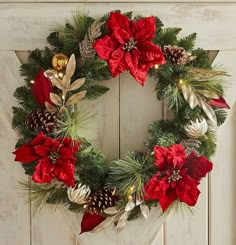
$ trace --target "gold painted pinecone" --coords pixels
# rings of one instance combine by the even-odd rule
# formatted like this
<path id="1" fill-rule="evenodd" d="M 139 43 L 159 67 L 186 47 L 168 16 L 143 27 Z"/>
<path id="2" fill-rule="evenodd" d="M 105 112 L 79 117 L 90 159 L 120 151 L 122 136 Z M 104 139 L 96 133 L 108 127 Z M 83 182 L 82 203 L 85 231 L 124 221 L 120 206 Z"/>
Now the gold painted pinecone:
<path id="1" fill-rule="evenodd" d="M 119 198 L 117 193 L 116 190 L 110 191 L 112 190 L 107 189 L 103 189 L 99 191 L 92 194 L 87 198 L 85 208 L 86 206 L 87 211 L 93 214 L 99 214 L 103 212 L 103 210 L 104 210 L 115 205 Z"/>
<path id="2" fill-rule="evenodd" d="M 43 131 L 47 133 L 51 133 L 56 131 L 57 129 L 57 125 L 58 113 L 56 112 L 50 112 L 46 110 L 41 109 L 37 109 L 30 112 L 27 116 L 25 120 L 26 125 L 32 130 L 36 130 L 38 129 Z"/>
<path id="3" fill-rule="evenodd" d="M 163 50 L 164 52 L 165 58 L 171 62 L 172 64 L 177 65 L 182 65 L 186 64 L 188 57 L 188 56 L 184 48 L 176 46 L 172 46 L 168 45 L 169 46 L 165 46 Z"/>

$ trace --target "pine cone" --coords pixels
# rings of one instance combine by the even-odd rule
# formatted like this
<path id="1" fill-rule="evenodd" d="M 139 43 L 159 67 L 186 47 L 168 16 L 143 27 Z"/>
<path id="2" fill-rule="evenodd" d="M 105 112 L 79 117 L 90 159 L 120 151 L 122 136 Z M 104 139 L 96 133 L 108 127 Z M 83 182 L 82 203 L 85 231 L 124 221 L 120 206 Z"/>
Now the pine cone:
<path id="1" fill-rule="evenodd" d="M 165 58 L 171 62 L 172 64 L 177 65 L 182 65 L 186 64 L 187 60 L 188 60 L 188 56 L 184 48 L 176 46 L 172 46 L 168 45 L 169 46 L 165 46 L 163 51 L 164 51 Z"/>
<path id="2" fill-rule="evenodd" d="M 103 212 L 103 210 L 104 210 L 115 205 L 118 200 L 118 195 L 115 189 L 112 191 L 107 189 L 103 189 L 99 191 L 90 195 L 86 201 L 86 207 L 87 211 L 93 214 L 99 214 Z"/>
<path id="3" fill-rule="evenodd" d="M 56 121 L 58 117 L 58 113 L 56 112 L 50 112 L 46 110 L 41 109 L 37 109 L 30 112 L 27 116 L 25 120 L 26 125 L 32 130 L 36 130 L 39 129 L 47 133 L 51 133 L 57 130 L 57 123 Z"/>

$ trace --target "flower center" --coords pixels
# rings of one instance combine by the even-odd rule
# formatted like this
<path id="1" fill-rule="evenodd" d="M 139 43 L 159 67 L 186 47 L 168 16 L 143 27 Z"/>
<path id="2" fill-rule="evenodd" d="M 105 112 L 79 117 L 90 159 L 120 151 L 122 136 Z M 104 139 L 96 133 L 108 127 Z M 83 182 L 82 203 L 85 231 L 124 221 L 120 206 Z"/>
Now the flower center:
<path id="1" fill-rule="evenodd" d="M 130 39 L 130 40 L 124 44 L 123 49 L 128 52 L 129 52 L 133 49 L 136 48 L 137 41 L 136 40 L 135 42 L 133 37 L 131 38 Z"/>
<path id="2" fill-rule="evenodd" d="M 168 181 L 169 183 L 173 181 L 175 182 L 182 178 L 183 177 L 179 174 L 180 172 L 180 170 L 173 170 L 172 175 L 168 177 Z"/>
<path id="3" fill-rule="evenodd" d="M 56 162 L 59 157 L 59 153 L 55 151 L 51 151 L 53 152 L 50 152 L 48 158 L 49 156 L 49 159 L 53 162 L 51 163 L 56 164 Z"/>

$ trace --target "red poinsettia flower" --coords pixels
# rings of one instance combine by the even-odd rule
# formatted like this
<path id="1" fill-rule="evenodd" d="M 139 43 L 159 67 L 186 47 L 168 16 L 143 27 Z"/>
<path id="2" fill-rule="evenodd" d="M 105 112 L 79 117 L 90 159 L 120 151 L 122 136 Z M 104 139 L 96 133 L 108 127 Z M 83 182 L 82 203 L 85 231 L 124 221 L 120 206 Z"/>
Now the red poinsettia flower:
<path id="1" fill-rule="evenodd" d="M 54 105 L 50 99 L 50 93 L 53 91 L 52 86 L 50 79 L 45 76 L 43 70 L 40 70 L 35 77 L 32 89 L 32 93 L 35 99 L 40 105 L 45 106 L 45 102 L 47 102 L 52 105 Z"/>
<path id="2" fill-rule="evenodd" d="M 192 152 L 187 158 L 184 147 L 178 144 L 177 145 L 173 145 L 169 148 L 155 146 L 154 151 L 156 160 L 155 164 L 158 168 L 158 172 L 146 183 L 145 188 L 145 200 L 153 200 L 158 199 L 161 207 L 164 211 L 171 205 L 173 201 L 178 200 L 186 203 L 191 206 L 194 206 L 196 203 L 200 192 L 197 187 L 201 178 L 206 176 L 206 174 L 212 170 L 213 165 L 206 157 L 202 156 L 198 157 L 195 152 Z"/>
<path id="3" fill-rule="evenodd" d="M 214 106 L 220 108 L 225 108 L 230 109 L 230 107 L 227 103 L 223 97 L 218 98 L 220 99 L 213 99 L 208 102 L 209 105 Z"/>
<path id="4" fill-rule="evenodd" d="M 152 43 L 151 41 L 154 37 L 156 29 L 156 22 L 154 17 L 150 17 L 139 19 L 136 23 L 132 20 L 129 20 L 128 17 L 118 12 L 112 12 L 106 25 L 107 29 L 111 32 L 102 38 L 95 41 L 94 46 L 100 58 L 107 60 L 113 77 L 115 77 L 125 70 L 129 70 L 131 75 L 143 86 L 145 81 L 148 70 L 156 64 L 164 64 L 165 60 L 164 56 L 160 48 Z"/>
<path id="5" fill-rule="evenodd" d="M 73 155 L 78 151 L 81 142 L 75 142 L 69 138 L 58 139 L 54 139 L 47 137 L 41 132 L 29 143 L 25 144 L 16 150 L 14 153 L 16 155 L 15 160 L 24 163 L 28 163 L 33 161 L 37 161 L 38 163 L 35 168 L 32 178 L 35 182 L 42 183 L 50 183 L 53 178 L 63 182 L 69 186 L 74 186 L 74 164 L 76 160 Z"/>

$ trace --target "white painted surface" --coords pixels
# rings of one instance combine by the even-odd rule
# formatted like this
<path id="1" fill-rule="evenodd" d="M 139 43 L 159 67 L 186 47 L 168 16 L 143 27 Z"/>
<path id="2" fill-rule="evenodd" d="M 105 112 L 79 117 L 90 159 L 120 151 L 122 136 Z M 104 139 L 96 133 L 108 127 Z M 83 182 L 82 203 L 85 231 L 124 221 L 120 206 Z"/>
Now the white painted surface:
<path id="1" fill-rule="evenodd" d="M 16 141 L 16 134 L 11 127 L 12 110 L 11 107 L 16 104 L 16 102 L 12 95 L 14 92 L 16 87 L 22 85 L 21 79 L 18 72 L 20 63 L 17 57 L 13 51 L 0 51 L 0 71 L 1 75 L 0 104 L 0 168 L 0 244 L 3 245 L 30 245 L 30 208 L 24 205 L 22 197 L 20 197 L 20 191 L 17 186 L 19 180 L 27 179 L 22 170 L 22 168 L 19 163 L 14 162 L 14 157 L 11 153 L 14 149 Z"/>
<path id="2" fill-rule="evenodd" d="M 169 3 L 65 3 L 40 3 L 36 4 L 28 3 L 18 3 L 10 4 L 2 3 L 0 6 L 0 30 L 5 34 L 0 36 L 0 50 L 28 50 L 38 48 L 44 48 L 46 44 L 45 38 L 49 33 L 49 28 L 56 22 L 62 23 L 64 19 L 70 17 L 72 12 L 77 9 L 88 9 L 92 17 L 99 17 L 104 13 L 117 9 L 124 11 L 128 11 L 132 10 L 135 14 L 141 14 L 145 16 L 152 15 L 159 16 L 164 23 L 166 27 L 178 26 L 183 28 L 182 35 L 188 34 L 194 31 L 198 33 L 197 45 L 208 50 L 235 50 L 236 33 L 233 24 L 235 21 L 236 3 L 227 4 L 223 3 Z"/>
<path id="3" fill-rule="evenodd" d="M 10 126 L 11 114 L 11 107 L 15 102 L 13 95 L 14 90 L 20 83 L 18 71 L 20 63 L 13 50 L 29 50 L 46 46 L 45 39 L 49 32 L 48 28 L 56 21 L 62 22 L 65 17 L 70 17 L 71 11 L 77 8 L 88 9 L 91 15 L 97 17 L 111 10 L 118 9 L 125 11 L 132 11 L 136 14 L 148 15 L 152 14 L 157 15 L 162 19 L 166 26 L 176 26 L 183 27 L 183 33 L 187 34 L 194 31 L 198 32 L 198 45 L 206 49 L 227 50 L 235 50 L 236 32 L 234 26 L 235 20 L 236 4 L 232 3 L 132 3 L 94 3 L 86 3 L 8 3 L 0 3 L 0 59 L 1 80 L 0 115 L 0 133 L 1 137 L 0 150 L 0 245 L 46 245 L 50 244 L 65 245 L 90 245 L 97 244 L 114 245 L 131 245 L 135 244 L 146 245 L 234 245 L 236 240 L 235 233 L 235 226 L 236 214 L 234 210 L 236 198 L 234 177 L 235 169 L 235 123 L 236 119 L 235 52 L 224 51 L 219 53 L 216 62 L 221 63 L 232 70 L 231 87 L 227 92 L 226 97 L 232 108 L 226 123 L 219 129 L 218 150 L 214 159 L 215 167 L 210 179 L 210 196 L 208 196 L 208 180 L 203 181 L 201 188 L 202 194 L 199 200 L 194 217 L 188 215 L 169 217 L 166 223 L 157 235 L 157 231 L 162 220 L 157 221 L 158 212 L 152 211 L 152 218 L 146 221 L 140 220 L 133 222 L 121 233 L 117 234 L 112 227 L 105 231 L 97 234 L 88 234 L 78 235 L 81 216 L 77 217 L 70 213 L 58 210 L 54 213 L 42 213 L 30 219 L 30 210 L 23 207 L 23 199 L 18 196 L 20 192 L 16 187 L 18 181 L 25 177 L 18 163 L 13 163 L 13 157 L 10 152 L 14 147 L 16 136 Z M 99 130 L 96 142 L 110 159 L 115 157 L 127 150 L 142 150 L 149 121 L 160 119 L 162 114 L 162 105 L 155 100 L 154 83 L 150 78 L 143 89 L 127 72 L 117 78 L 104 83 L 111 88 L 111 91 L 94 103 L 99 116 L 98 124 Z"/>

